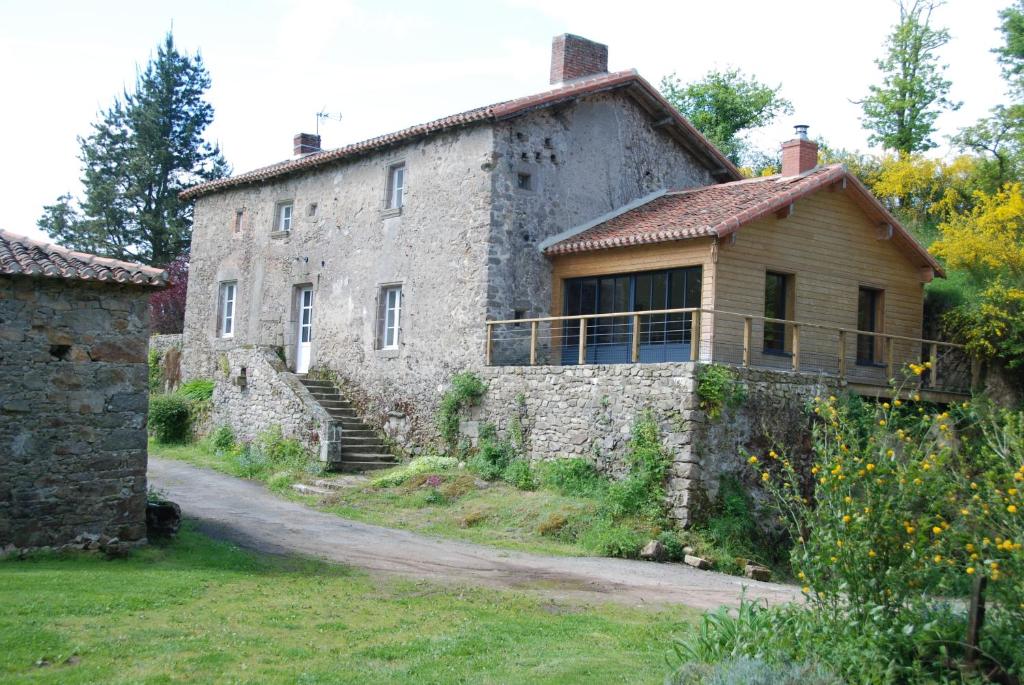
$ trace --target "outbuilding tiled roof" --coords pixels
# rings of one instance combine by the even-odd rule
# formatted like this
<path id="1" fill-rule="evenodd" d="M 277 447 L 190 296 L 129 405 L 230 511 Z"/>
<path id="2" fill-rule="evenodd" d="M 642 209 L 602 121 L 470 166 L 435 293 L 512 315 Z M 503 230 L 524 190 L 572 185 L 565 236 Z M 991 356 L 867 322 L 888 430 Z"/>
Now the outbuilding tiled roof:
<path id="1" fill-rule="evenodd" d="M 943 275 L 941 266 L 899 223 L 858 180 L 840 164 L 816 168 L 798 176 L 775 176 L 750 179 L 679 191 L 669 191 L 599 222 L 588 224 L 543 248 L 546 255 L 557 255 L 704 237 L 726 237 L 744 225 L 782 210 L 799 199 L 828 186 L 843 182 L 864 210 L 879 222 L 892 226 L 894 242 L 908 253 L 918 265 L 933 268 L 938 275 Z"/>
<path id="2" fill-rule="evenodd" d="M 55 278 L 160 287 L 167 285 L 167 273 L 159 269 L 143 265 L 106 258 L 87 253 L 73 251 L 59 246 L 42 242 L 0 230 L 0 274 Z"/>
<path id="3" fill-rule="evenodd" d="M 185 200 L 232 187 L 261 182 L 277 177 L 306 170 L 332 162 L 361 155 L 428 135 L 481 122 L 495 122 L 584 96 L 620 88 L 635 87 L 636 93 L 644 98 L 659 111 L 659 117 L 667 118 L 691 147 L 719 166 L 718 173 L 730 178 L 741 178 L 738 169 L 661 96 L 657 90 L 634 70 L 628 70 L 580 79 L 541 93 L 473 109 L 331 150 L 327 150 L 284 161 L 228 178 L 201 183 L 185 190 L 178 196 Z"/>

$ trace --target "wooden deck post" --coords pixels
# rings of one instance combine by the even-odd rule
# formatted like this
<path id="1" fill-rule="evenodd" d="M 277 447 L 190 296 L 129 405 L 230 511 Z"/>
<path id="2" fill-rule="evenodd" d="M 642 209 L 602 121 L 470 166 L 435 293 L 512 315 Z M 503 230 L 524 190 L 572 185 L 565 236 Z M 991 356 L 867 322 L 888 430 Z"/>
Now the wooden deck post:
<path id="1" fill-rule="evenodd" d="M 536 365 L 536 351 L 538 332 L 538 322 L 534 320 L 531 324 L 530 360 L 530 366 Z"/>
<path id="2" fill-rule="evenodd" d="M 891 380 L 895 377 L 894 370 L 894 350 L 895 342 L 892 337 L 883 338 L 887 341 L 887 379 Z"/>
<path id="3" fill-rule="evenodd" d="M 795 323 L 792 326 L 792 368 L 794 372 L 799 372 L 801 367 L 800 354 L 800 325 Z"/>
<path id="4" fill-rule="evenodd" d="M 699 361 L 700 357 L 701 331 L 701 312 L 698 308 L 691 313 L 691 343 L 690 358 L 692 362 Z"/>
<path id="5" fill-rule="evenodd" d="M 486 325 L 486 344 L 485 353 L 486 365 L 489 366 L 492 364 L 492 340 L 493 326 L 489 321 Z"/>
<path id="6" fill-rule="evenodd" d="M 938 344 L 933 342 L 929 347 L 929 361 L 931 365 L 930 372 L 930 385 L 933 389 L 938 387 Z"/>
<path id="7" fill-rule="evenodd" d="M 838 333 L 838 376 L 840 381 L 844 381 L 846 376 L 847 369 L 846 350 L 846 331 L 841 329 Z"/>
<path id="8" fill-rule="evenodd" d="M 982 388 L 982 361 L 976 357 L 972 356 L 971 359 L 971 391 L 972 393 L 980 391 Z"/>
<path id="9" fill-rule="evenodd" d="M 581 318 L 579 328 L 578 360 L 578 364 L 582 365 L 586 364 L 586 350 L 587 318 Z"/>
<path id="10" fill-rule="evenodd" d="M 631 360 L 632 363 L 638 363 L 640 358 L 639 352 L 640 350 L 640 314 L 634 314 L 632 318 Z"/>
<path id="11" fill-rule="evenodd" d="M 749 367 L 751 362 L 751 350 L 752 328 L 752 317 L 748 316 L 744 318 L 743 339 L 743 367 Z"/>

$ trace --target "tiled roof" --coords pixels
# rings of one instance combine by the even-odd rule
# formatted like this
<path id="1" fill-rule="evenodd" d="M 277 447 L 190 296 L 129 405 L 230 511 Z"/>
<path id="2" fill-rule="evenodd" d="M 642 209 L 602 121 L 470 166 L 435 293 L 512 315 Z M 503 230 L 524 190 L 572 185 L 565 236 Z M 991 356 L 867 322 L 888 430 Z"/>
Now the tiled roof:
<path id="1" fill-rule="evenodd" d="M 529 96 L 477 108 L 338 148 L 310 154 L 264 167 L 232 177 L 199 184 L 180 193 L 181 199 L 185 200 L 232 187 L 265 181 L 272 178 L 302 171 L 332 162 L 361 155 L 424 136 L 481 122 L 495 122 L 582 96 L 634 85 L 667 116 L 692 145 L 720 165 L 722 173 L 737 179 L 740 175 L 736 167 L 663 98 L 655 88 L 632 69 L 578 80 L 553 89 Z"/>
<path id="2" fill-rule="evenodd" d="M 919 265 L 933 268 L 938 274 L 943 275 L 942 267 L 899 223 L 858 180 L 840 164 L 814 168 L 803 175 L 787 177 L 775 176 L 744 180 L 661 194 L 638 206 L 610 217 L 596 224 L 590 224 L 543 248 L 546 255 L 556 255 L 703 237 L 725 237 L 746 224 L 784 209 L 793 202 L 829 185 L 845 180 L 848 188 L 863 209 L 879 222 L 893 226 L 893 241 L 913 256 Z"/>
<path id="3" fill-rule="evenodd" d="M 101 257 L 87 253 L 77 252 L 0 230 L 0 274 L 56 278 L 161 287 L 167 284 L 166 272 L 153 267 Z"/>

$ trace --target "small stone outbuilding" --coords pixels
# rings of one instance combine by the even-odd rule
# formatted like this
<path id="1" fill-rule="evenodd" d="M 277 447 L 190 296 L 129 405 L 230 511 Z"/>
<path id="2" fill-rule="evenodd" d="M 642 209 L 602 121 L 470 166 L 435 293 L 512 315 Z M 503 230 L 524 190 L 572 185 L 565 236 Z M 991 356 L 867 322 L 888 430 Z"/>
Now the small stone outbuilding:
<path id="1" fill-rule="evenodd" d="M 0 550 L 60 547 L 111 539 L 130 544 L 146 540 L 147 392 L 148 296 L 167 281 L 165 273 L 158 269 L 77 252 L 0 231 Z"/>

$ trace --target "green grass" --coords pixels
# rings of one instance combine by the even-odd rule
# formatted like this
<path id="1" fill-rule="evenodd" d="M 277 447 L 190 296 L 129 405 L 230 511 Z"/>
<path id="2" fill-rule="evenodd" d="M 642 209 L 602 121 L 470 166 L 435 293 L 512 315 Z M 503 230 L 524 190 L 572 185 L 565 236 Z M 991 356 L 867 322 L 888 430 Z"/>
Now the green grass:
<path id="1" fill-rule="evenodd" d="M 697 615 L 692 609 L 644 610 L 614 605 L 589 606 L 557 605 L 536 595 L 438 586 L 430 583 L 379 579 L 344 567 L 311 560 L 253 554 L 203 536 L 186 526 L 177 540 L 165 546 L 150 546 L 118 561 L 85 554 L 0 561 L 0 683 L 171 683 L 175 682 L 318 683 L 415 682 L 419 683 L 568 682 L 662 682 L 671 635 Z"/>

